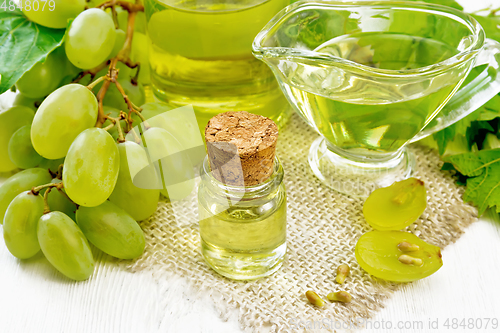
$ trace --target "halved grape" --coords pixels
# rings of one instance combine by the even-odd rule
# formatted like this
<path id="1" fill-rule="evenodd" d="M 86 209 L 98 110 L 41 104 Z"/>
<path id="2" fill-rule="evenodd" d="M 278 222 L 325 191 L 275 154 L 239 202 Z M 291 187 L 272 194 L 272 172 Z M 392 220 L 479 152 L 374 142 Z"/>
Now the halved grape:
<path id="1" fill-rule="evenodd" d="M 0 187 L 0 223 L 3 223 L 5 212 L 8 206 L 15 197 L 22 192 L 30 190 L 34 187 L 37 186 L 50 183 L 52 178 L 50 174 L 46 169 L 38 168 L 33 168 L 22 171 L 8 178 Z"/>
<path id="2" fill-rule="evenodd" d="M 110 54 L 114 47 L 116 36 L 114 24 L 112 18 L 101 9 L 93 8 L 85 11 L 78 15 L 71 25 L 67 32 L 65 40 L 65 48 L 67 57 L 76 67 L 84 69 L 90 69 L 98 66 L 104 62 Z"/>
<path id="3" fill-rule="evenodd" d="M 64 163 L 63 174 L 63 181 L 66 192 L 71 199 L 79 205 L 89 207 L 97 206 L 106 201 L 113 191 L 118 177 L 120 162 L 119 152 L 113 139 L 109 133 L 101 128 L 91 128 L 81 132 L 71 145 Z"/>
<path id="4" fill-rule="evenodd" d="M 58 89 L 48 96 L 40 106 L 34 118 L 31 130 L 31 137 L 33 146 L 40 155 L 48 159 L 59 159 L 65 156 L 71 144 L 78 134 L 84 130 L 94 126 L 97 120 L 98 110 L 98 103 L 94 94 L 84 86 L 77 84 L 69 84 Z"/>
<path id="5" fill-rule="evenodd" d="M 45 62 L 40 62 L 36 64 L 17 81 L 16 88 L 26 97 L 34 99 L 39 99 L 45 97 L 57 88 L 63 77 L 64 72 L 59 68 L 64 59 L 59 51 L 55 51 L 48 55 Z"/>
<path id="6" fill-rule="evenodd" d="M 24 106 L 16 106 L 0 113 L 0 172 L 7 172 L 16 169 L 17 167 L 10 159 L 8 153 L 8 147 L 11 136 L 20 128 L 31 123 L 35 114 L 33 110 Z"/>
<path id="7" fill-rule="evenodd" d="M 399 182 L 396 182 L 390 186 L 373 191 L 364 204 L 363 209 L 363 213 L 366 220 L 374 229 L 381 230 L 399 230 L 405 228 L 417 220 L 422 214 L 427 206 L 426 195 L 426 190 L 424 184 L 421 180 L 414 178 L 410 178 Z"/>
<path id="8" fill-rule="evenodd" d="M 48 195 L 48 204 L 51 211 L 58 211 L 62 212 L 67 215 L 72 219 L 75 220 L 76 205 L 72 202 L 65 196 L 60 191 L 64 192 L 64 188 L 60 190 L 53 188 Z M 62 181 L 58 179 L 52 179 L 52 183 L 56 184 Z"/>
<path id="9" fill-rule="evenodd" d="M 365 271 L 374 276 L 388 281 L 401 282 L 408 282 L 418 280 L 426 277 L 436 272 L 443 264 L 439 247 L 427 243 L 410 233 L 398 231 L 372 231 L 361 236 L 356 245 L 355 254 L 358 263 Z M 418 250 L 408 252 L 400 250 L 400 244 L 404 242 L 418 246 Z M 408 262 L 404 259 L 413 258 Z"/>
<path id="10" fill-rule="evenodd" d="M 130 57 L 133 62 L 140 62 L 140 69 L 139 76 L 138 80 L 143 84 L 150 84 L 150 76 L 149 53 L 149 47 L 147 37 L 143 33 L 135 32 L 132 42 L 132 49 Z"/>
<path id="11" fill-rule="evenodd" d="M 172 201 L 177 200 L 181 200 L 188 196 L 192 191 L 194 187 L 194 167 L 188 155 L 176 139 L 166 130 L 159 128 L 152 128 L 143 133 L 141 145 L 146 148 L 151 160 L 157 164 L 163 189 L 160 192 Z"/>
<path id="12" fill-rule="evenodd" d="M 155 169 L 149 163 L 146 153 L 142 147 L 133 142 L 128 141 L 117 145 L 120 155 L 120 170 L 117 183 L 113 192 L 109 198 L 109 200 L 124 210 L 129 214 L 137 221 L 141 221 L 147 219 L 156 211 L 159 198 L 159 189 L 146 189 L 151 187 L 141 188 L 133 184 L 134 177 L 137 185 L 146 184 L 144 185 L 158 184 L 158 180 L 156 176 Z M 135 177 L 139 174 L 139 177 Z"/>
<path id="13" fill-rule="evenodd" d="M 42 195 L 35 195 L 30 191 L 20 193 L 14 198 L 7 208 L 4 219 L 3 232 L 5 243 L 11 254 L 20 259 L 25 259 L 30 258 L 40 251 L 37 235 L 37 227 L 38 221 L 43 214 L 44 208 L 44 204 Z"/>
<path id="14" fill-rule="evenodd" d="M 143 231 L 135 220 L 123 210 L 109 201 L 105 201 L 104 203 L 96 207 L 79 207 L 76 214 L 77 222 L 87 239 L 98 248 L 104 252 L 114 257 L 122 259 L 131 259 L 139 257 L 144 252 L 145 242 Z"/>
<path id="15" fill-rule="evenodd" d="M 75 18 L 78 14 L 84 10 L 86 4 L 85 0 L 52 0 L 49 2 L 40 1 L 22 2 L 22 11 L 29 20 L 46 27 L 58 29 L 67 28 L 68 20 Z"/>
<path id="16" fill-rule="evenodd" d="M 23 169 L 27 169 L 35 167 L 39 165 L 43 158 L 35 151 L 32 145 L 30 136 L 31 126 L 29 125 L 25 125 L 16 131 L 11 137 L 8 147 L 8 152 L 10 160 L 19 168 Z"/>
<path id="17" fill-rule="evenodd" d="M 79 281 L 88 279 L 94 270 L 94 260 L 87 240 L 80 229 L 74 221 L 62 212 L 52 212 L 42 215 L 38 222 L 37 235 L 41 249 L 47 259 L 56 269 L 69 278 Z"/>

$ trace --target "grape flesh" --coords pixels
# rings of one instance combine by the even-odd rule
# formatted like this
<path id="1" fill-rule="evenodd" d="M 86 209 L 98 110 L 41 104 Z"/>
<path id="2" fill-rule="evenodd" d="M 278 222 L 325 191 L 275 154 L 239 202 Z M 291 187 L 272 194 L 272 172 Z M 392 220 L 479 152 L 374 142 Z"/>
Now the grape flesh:
<path id="1" fill-rule="evenodd" d="M 88 279 L 93 272 L 94 268 L 94 261 L 90 247 L 83 233 L 74 221 L 62 212 L 52 212 L 42 215 L 38 222 L 37 233 L 40 246 L 43 253 L 49 262 L 60 272 L 69 278 L 75 280 L 80 281 Z"/>
<path id="2" fill-rule="evenodd" d="M 130 57 L 133 62 L 140 62 L 140 70 L 138 80 L 143 84 L 150 84 L 150 76 L 149 53 L 149 47 L 147 38 L 145 34 L 139 32 L 135 32 L 132 42 L 132 48 Z"/>
<path id="3" fill-rule="evenodd" d="M 35 114 L 33 110 L 24 106 L 16 106 L 0 113 L 0 172 L 7 172 L 15 169 L 18 167 L 9 159 L 8 148 L 11 136 L 20 128 L 31 123 Z"/>
<path id="4" fill-rule="evenodd" d="M 177 200 L 181 200 L 188 196 L 192 191 L 194 187 L 194 167 L 188 155 L 187 156 L 178 141 L 166 130 L 159 128 L 152 128 L 143 133 L 141 145 L 146 148 L 152 162 L 156 162 L 157 172 L 161 181 L 161 193 L 172 201 Z"/>
<path id="5" fill-rule="evenodd" d="M 128 141 L 117 145 L 120 155 L 120 169 L 117 183 L 114 190 L 109 199 L 113 203 L 125 211 L 137 221 L 141 221 L 147 219 L 156 211 L 160 193 L 159 190 L 154 188 L 158 182 L 154 168 L 149 165 L 148 159 L 146 153 L 142 147 L 133 142 Z M 137 185 L 154 185 L 141 188 L 134 184 L 134 178 Z"/>
<path id="6" fill-rule="evenodd" d="M 25 97 L 33 99 L 39 99 L 45 97 L 57 88 L 63 77 L 60 68 L 60 66 L 64 59 L 60 53 L 56 51 L 49 54 L 44 63 L 40 62 L 36 64 L 17 81 L 16 87 Z"/>
<path id="7" fill-rule="evenodd" d="M 31 138 L 34 149 L 42 156 L 48 159 L 59 159 L 65 156 L 72 142 L 80 133 L 86 129 L 94 126 L 97 120 L 98 110 L 98 103 L 94 94 L 84 86 L 77 84 L 69 84 L 58 89 L 48 96 L 40 106 L 34 118 L 31 130 Z"/>
<path id="8" fill-rule="evenodd" d="M 66 54 L 71 63 L 77 67 L 83 69 L 90 69 L 98 66 L 107 60 L 114 47 L 116 36 L 114 24 L 112 18 L 101 9 L 93 8 L 79 14 L 72 23 L 66 34 L 65 45 Z"/>
<path id="9" fill-rule="evenodd" d="M 78 14 L 84 10 L 86 4 L 85 0 L 53 0 L 53 2 L 44 4 L 46 7 L 42 11 L 43 2 L 37 2 L 40 6 L 38 9 L 33 1 L 31 6 L 23 2 L 24 6 L 22 8 L 23 12 L 29 20 L 36 23 L 49 28 L 53 28 L 57 29 L 66 28 L 69 20 L 75 18 Z"/>
<path id="10" fill-rule="evenodd" d="M 145 242 L 143 231 L 135 220 L 123 210 L 109 201 L 105 201 L 104 203 L 96 207 L 79 207 L 76 214 L 77 222 L 82 231 L 89 241 L 102 251 L 114 257 L 122 259 L 131 259 L 139 257 L 144 252 Z"/>
<path id="11" fill-rule="evenodd" d="M 417 220 L 422 214 L 427 206 L 426 195 L 426 190 L 423 182 L 415 178 L 411 178 L 395 183 L 388 187 L 378 189 L 372 192 L 365 202 L 363 208 L 363 213 L 367 222 L 375 229 L 380 230 L 400 230 L 405 228 Z"/>
<path id="12" fill-rule="evenodd" d="M 427 243 L 410 233 L 398 231 L 379 231 L 375 230 L 367 233 L 360 237 L 356 245 L 355 252 L 356 258 L 358 263 L 365 271 L 374 276 L 388 281 L 401 282 L 406 282 L 415 281 L 426 277 L 434 273 L 441 268 L 443 264 L 439 247 Z M 421 259 L 423 263 L 421 266 L 401 263 L 399 259 L 404 253 L 412 257 Z M 402 252 L 397 246 L 403 242 L 418 245 L 418 251 L 407 253 Z"/>
<path id="13" fill-rule="evenodd" d="M 49 207 L 51 211 L 58 211 L 62 212 L 67 215 L 73 220 L 75 219 L 76 205 L 66 198 L 61 192 L 62 190 L 64 193 L 64 188 L 59 190 L 53 187 L 51 191 L 48 195 L 48 199 L 47 199 Z M 58 179 L 52 179 L 52 183 L 56 184 L 62 181 Z"/>
<path id="14" fill-rule="evenodd" d="M 11 137 L 8 147 L 8 154 L 11 161 L 19 168 L 23 169 L 27 169 L 35 167 L 39 165 L 43 158 L 35 151 L 32 145 L 31 140 L 30 131 L 31 133 L 31 125 L 25 125 L 16 131 Z"/>
<path id="15" fill-rule="evenodd" d="M 30 191 L 20 193 L 14 198 L 8 207 L 4 217 L 3 232 L 5 243 L 11 254 L 20 259 L 25 259 L 30 258 L 40 251 L 40 248 L 37 236 L 37 227 L 38 221 L 43 214 L 44 208 L 44 203 L 41 195 L 35 195 Z"/>
<path id="16" fill-rule="evenodd" d="M 37 186 L 50 183 L 52 178 L 50 174 L 46 169 L 38 168 L 32 168 L 20 172 L 7 179 L 0 187 L 0 222 L 3 222 L 4 216 L 8 206 L 15 197 L 22 192 L 30 190 L 34 187 Z"/>
<path id="17" fill-rule="evenodd" d="M 71 145 L 64 163 L 63 174 L 63 181 L 66 192 L 71 199 L 79 205 L 89 207 L 98 206 L 108 199 L 113 191 L 118 177 L 120 162 L 120 157 L 117 146 L 109 133 L 101 128 L 91 128 L 81 132 Z"/>

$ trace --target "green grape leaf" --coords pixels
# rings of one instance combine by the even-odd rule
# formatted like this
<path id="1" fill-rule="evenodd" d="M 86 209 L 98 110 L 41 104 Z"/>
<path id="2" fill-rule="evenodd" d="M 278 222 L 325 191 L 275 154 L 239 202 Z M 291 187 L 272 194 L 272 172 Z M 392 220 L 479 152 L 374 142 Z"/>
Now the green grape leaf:
<path id="1" fill-rule="evenodd" d="M 0 94 L 11 88 L 24 73 L 32 68 L 37 63 L 44 60 L 48 54 L 62 43 L 65 32 L 65 29 L 49 29 L 36 24 L 30 21 L 24 16 L 20 10 L 16 9 L 11 11 L 0 8 Z"/>
<path id="2" fill-rule="evenodd" d="M 500 149 L 494 149 L 492 150 L 484 150 L 477 152 L 456 155 L 445 158 L 445 162 L 451 163 L 456 170 L 463 175 L 469 177 L 467 180 L 467 187 L 464 196 L 464 201 L 473 203 L 478 207 L 480 215 L 484 213 L 488 207 L 496 207 L 496 211 L 500 213 Z"/>

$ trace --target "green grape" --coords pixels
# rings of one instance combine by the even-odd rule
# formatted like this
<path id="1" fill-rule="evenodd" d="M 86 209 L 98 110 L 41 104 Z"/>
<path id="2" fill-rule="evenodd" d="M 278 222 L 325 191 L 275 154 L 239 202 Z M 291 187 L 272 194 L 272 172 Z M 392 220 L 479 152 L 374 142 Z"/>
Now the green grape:
<path id="1" fill-rule="evenodd" d="M 100 9 L 93 8 L 80 13 L 72 23 L 66 34 L 65 43 L 65 48 L 67 57 L 76 67 L 84 69 L 90 69 L 98 66 L 104 62 L 110 54 L 114 47 L 116 36 L 114 24 L 110 16 Z"/>
<path id="2" fill-rule="evenodd" d="M 199 130 L 199 127 L 194 114 L 182 109 L 171 110 L 173 109 L 165 103 L 148 103 L 141 106 L 142 110 L 141 114 L 148 122 L 151 127 L 157 127 L 165 129 L 177 139 L 183 148 L 188 151 L 186 152 L 189 156 L 194 165 L 201 163 L 206 155 L 205 146 Z"/>
<path id="3" fill-rule="evenodd" d="M 140 62 L 140 70 L 138 80 L 143 84 L 150 84 L 150 76 L 149 53 L 149 48 L 147 38 L 145 34 L 137 32 L 135 32 L 132 42 L 132 48 L 130 57 L 133 62 Z"/>
<path id="4" fill-rule="evenodd" d="M 50 174 L 46 169 L 36 168 L 32 168 L 20 172 L 7 179 L 0 187 L 0 223 L 2 223 L 4 218 L 5 212 L 11 201 L 19 194 L 24 191 L 32 190 L 32 187 L 50 183 L 52 178 Z"/>
<path id="5" fill-rule="evenodd" d="M 70 201 L 67 197 L 63 195 L 60 191 L 64 192 L 64 188 L 59 190 L 53 187 L 51 191 L 48 195 L 48 200 L 47 198 L 48 205 L 51 211 L 58 211 L 62 212 L 67 215 L 74 220 L 75 217 L 76 205 Z M 62 181 L 58 179 L 52 179 L 52 183 L 56 184 Z"/>
<path id="6" fill-rule="evenodd" d="M 39 164 L 38 167 L 41 168 L 46 169 L 52 172 L 52 173 L 56 173 L 58 170 L 60 165 L 63 164 L 64 164 L 64 158 L 62 159 L 53 160 L 42 158 L 42 160 Z"/>
<path id="7" fill-rule="evenodd" d="M 162 188 L 161 193 L 172 201 L 177 200 L 181 200 L 188 196 L 192 191 L 194 187 L 194 167 L 188 155 L 182 153 L 182 147 L 176 139 L 166 130 L 159 128 L 152 128 L 143 133 L 141 145 L 147 149 L 150 159 L 154 162 L 158 161 L 158 166 L 162 184 L 161 185 Z"/>
<path id="8" fill-rule="evenodd" d="M 8 153 L 8 147 L 11 136 L 20 128 L 31 123 L 34 117 L 35 112 L 27 107 L 23 106 L 16 106 L 0 113 L 0 172 L 7 172 L 17 168 L 15 164 L 10 159 Z"/>
<path id="9" fill-rule="evenodd" d="M 355 254 L 358 263 L 365 271 L 374 276 L 388 281 L 401 282 L 408 282 L 418 280 L 428 276 L 436 272 L 443 264 L 439 247 L 426 243 L 413 234 L 399 231 L 372 231 L 361 236 L 356 245 Z M 421 262 L 415 264 L 403 263 L 401 256 L 404 255 L 416 259 Z M 401 244 L 413 245 L 417 250 L 409 251 L 401 251 Z"/>
<path id="10" fill-rule="evenodd" d="M 47 56 L 45 62 L 39 62 L 36 64 L 17 81 L 16 88 L 26 97 L 34 99 L 39 99 L 48 95 L 58 87 L 63 77 L 63 73 L 60 69 L 61 62 L 65 60 L 59 52 L 53 52 Z"/>
<path id="11" fill-rule="evenodd" d="M 93 272 L 94 268 L 94 261 L 90 247 L 83 233 L 74 221 L 62 212 L 52 212 L 42 215 L 38 223 L 37 234 L 40 246 L 43 253 L 49 262 L 60 272 L 69 278 L 75 280 L 80 281 L 88 279 Z"/>
<path id="12" fill-rule="evenodd" d="M 17 93 L 12 104 L 12 106 L 22 106 L 27 107 L 35 111 L 37 110 L 37 99 L 32 99 L 27 97 L 20 93 Z"/>
<path id="13" fill-rule="evenodd" d="M 130 79 L 119 79 L 118 81 L 131 101 L 136 105 L 142 105 L 145 101 L 145 91 L 143 86 L 141 83 L 133 84 Z M 125 101 L 122 95 L 117 88 L 115 84 L 111 84 L 105 96 L 103 101 L 104 105 L 110 106 L 123 111 L 128 112 L 128 106 Z"/>
<path id="14" fill-rule="evenodd" d="M 137 11 L 135 20 L 134 31 L 145 34 L 146 32 L 146 17 L 144 12 L 138 12 Z M 127 30 L 128 22 L 128 11 L 125 10 L 121 8 L 117 8 L 116 7 L 117 11 L 118 24 L 120 28 L 126 31 Z M 128 2 L 132 2 L 134 1 L 130 1 Z"/>
<path id="15" fill-rule="evenodd" d="M 122 259 L 133 259 L 139 257 L 144 252 L 145 244 L 145 240 L 143 232 L 137 222 L 123 210 L 109 201 L 105 201 L 104 203 L 96 207 L 79 207 L 76 214 L 77 222 L 82 231 L 89 241 L 102 251 L 114 257 Z"/>
<path id="16" fill-rule="evenodd" d="M 77 84 L 69 84 L 58 89 L 48 96 L 40 106 L 34 118 L 31 130 L 31 137 L 33 146 L 40 155 L 48 159 L 59 159 L 65 156 L 72 142 L 80 133 L 86 129 L 94 126 L 97 120 L 98 110 L 98 103 L 94 94 L 84 86 Z"/>
<path id="17" fill-rule="evenodd" d="M 43 158 L 35 151 L 32 145 L 30 136 L 31 126 L 29 125 L 25 125 L 16 131 L 11 137 L 8 147 L 8 154 L 11 161 L 19 168 L 23 169 L 27 169 L 35 167 L 39 165 Z"/>
<path id="18" fill-rule="evenodd" d="M 380 230 L 399 230 L 405 228 L 414 222 L 421 216 L 425 209 L 427 204 L 426 197 L 426 191 L 423 181 L 414 178 L 410 178 L 399 182 L 396 182 L 388 187 L 378 189 L 372 192 L 365 202 L 363 208 L 363 213 L 367 222 L 375 229 Z"/>
<path id="19" fill-rule="evenodd" d="M 113 49 L 108 57 L 110 59 L 116 57 L 123 47 L 126 39 L 126 32 L 121 29 L 117 29 L 115 30 L 116 36 L 115 41 Z"/>
<path id="20" fill-rule="evenodd" d="M 41 2 L 31 2 L 30 4 L 23 2 L 22 11 L 29 20 L 46 27 L 58 29 L 66 28 L 69 20 L 75 18 L 78 14 L 84 10 L 86 4 L 85 0 L 53 0 L 47 3 Z"/>
<path id="21" fill-rule="evenodd" d="M 91 207 L 97 206 L 103 203 L 111 194 L 115 186 L 118 177 L 120 162 L 118 149 L 111 135 L 106 131 L 100 128 L 90 128 L 79 134 L 72 144 L 65 160 L 63 171 L 63 181 L 66 192 L 71 199 L 77 204 L 82 206 Z"/>
<path id="22" fill-rule="evenodd" d="M 160 193 L 158 189 L 147 189 L 157 187 L 158 182 L 154 168 L 149 165 L 148 159 L 145 151 L 142 147 L 135 143 L 128 141 L 117 145 L 120 155 L 120 170 L 117 183 L 114 190 L 109 199 L 112 202 L 132 216 L 134 220 L 139 221 L 147 219 L 156 211 Z M 141 187 L 134 185 L 134 179 L 135 183 Z M 139 174 L 139 178 L 135 176 Z"/>
<path id="23" fill-rule="evenodd" d="M 38 221 L 43 214 L 44 208 L 44 204 L 42 195 L 35 195 L 30 191 L 20 193 L 14 198 L 9 205 L 4 216 L 3 233 L 6 245 L 12 255 L 20 259 L 25 259 L 30 258 L 40 251 L 37 235 L 37 227 Z"/>

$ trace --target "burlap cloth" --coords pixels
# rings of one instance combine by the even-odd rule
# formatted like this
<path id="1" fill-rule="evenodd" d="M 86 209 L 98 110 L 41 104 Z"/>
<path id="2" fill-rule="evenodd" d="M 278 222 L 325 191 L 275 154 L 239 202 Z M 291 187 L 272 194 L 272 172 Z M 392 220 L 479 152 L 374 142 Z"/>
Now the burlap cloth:
<path id="1" fill-rule="evenodd" d="M 372 277 L 361 269 L 355 258 L 354 251 L 357 240 L 364 233 L 371 230 L 362 215 L 362 200 L 351 198 L 324 187 L 313 175 L 307 163 L 308 151 L 312 141 L 319 136 L 298 117 L 294 115 L 280 135 L 277 152 L 285 171 L 285 183 L 288 197 L 287 258 L 282 268 L 272 276 L 251 282 L 236 282 L 219 276 L 206 265 L 200 253 L 200 243 L 197 219 L 197 202 L 195 193 L 187 200 L 176 204 L 177 219 L 173 214 L 172 205 L 167 202 L 160 202 L 158 211 L 152 218 L 141 223 L 147 242 L 145 253 L 127 267 L 132 271 L 151 270 L 160 285 L 169 283 L 168 276 L 177 276 L 186 280 L 198 291 L 210 294 L 222 318 L 227 318 L 232 310 L 237 309 L 241 328 L 250 332 L 292 332 L 293 321 L 322 320 L 355 321 L 361 318 L 369 318 L 384 305 L 385 301 L 399 286 Z M 424 240 L 442 248 L 458 239 L 466 227 L 477 219 L 477 211 L 462 201 L 463 188 L 456 185 L 451 173 L 440 171 L 442 163 L 434 150 L 413 146 L 417 162 L 417 177 L 425 182 L 428 194 L 428 206 L 421 218 L 407 229 Z M 326 294 L 332 291 L 346 290 L 354 297 L 351 304 L 328 303 L 324 308 L 318 309 L 308 303 L 305 297 L 305 291 L 313 289 L 326 300 Z M 338 264 L 347 263 L 351 268 L 351 273 L 344 285 L 340 287 L 334 281 Z"/>

